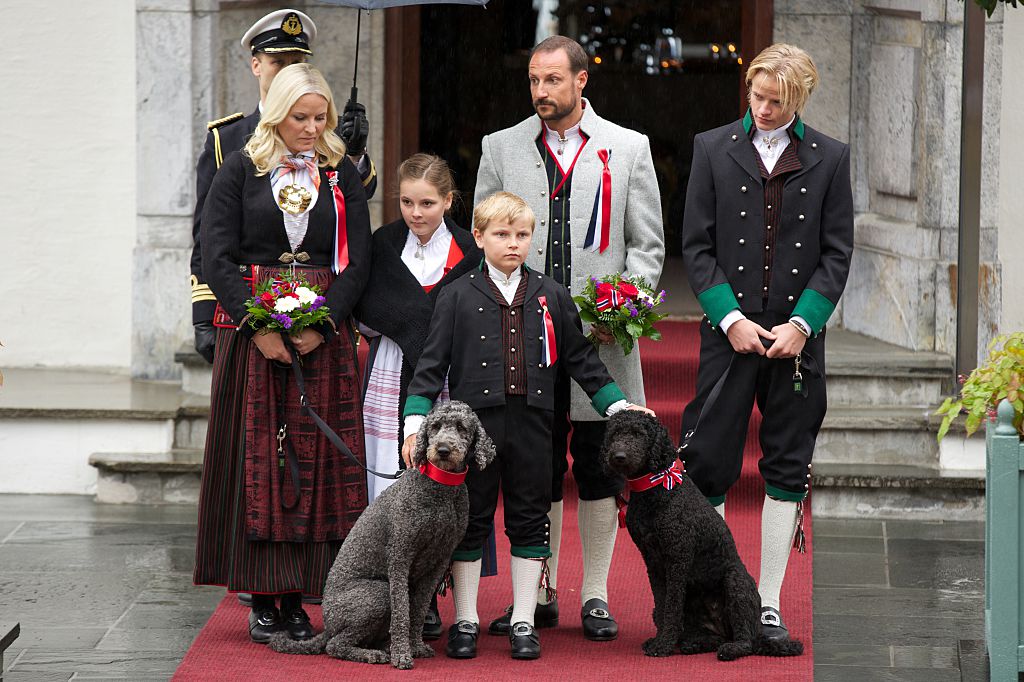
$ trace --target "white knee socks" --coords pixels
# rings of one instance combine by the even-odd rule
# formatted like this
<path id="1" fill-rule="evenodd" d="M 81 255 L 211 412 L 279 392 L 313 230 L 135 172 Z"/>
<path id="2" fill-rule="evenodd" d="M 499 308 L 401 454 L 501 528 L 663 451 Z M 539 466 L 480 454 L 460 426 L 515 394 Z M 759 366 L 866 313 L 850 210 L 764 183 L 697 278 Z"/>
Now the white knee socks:
<path id="1" fill-rule="evenodd" d="M 536 596 L 543 569 L 543 559 L 530 559 L 511 556 L 511 573 L 513 588 L 513 609 L 510 622 L 513 625 L 520 622 L 525 622 L 534 625 L 534 614 L 536 606 Z"/>
<path id="2" fill-rule="evenodd" d="M 581 589 L 581 603 L 585 604 L 590 599 L 597 598 L 607 602 L 607 581 L 618 528 L 617 523 L 618 510 L 615 497 L 609 497 L 596 500 L 580 500 L 578 508 L 578 522 L 582 545 L 583 563 L 583 581 Z"/>
<path id="3" fill-rule="evenodd" d="M 724 500 L 721 504 L 714 506 L 715 511 L 725 520 L 725 504 Z"/>
<path id="4" fill-rule="evenodd" d="M 562 523 L 563 501 L 552 502 L 548 515 L 549 521 L 549 544 L 551 555 L 548 559 L 549 585 L 552 590 L 557 589 L 557 579 L 558 559 L 561 539 Z M 549 603 L 546 589 L 539 587 L 537 595 L 537 602 L 541 604 Z"/>
<path id="5" fill-rule="evenodd" d="M 797 503 L 780 501 L 766 496 L 762 510 L 761 529 L 761 561 L 760 578 L 758 584 L 762 605 L 779 609 L 781 588 L 784 578 L 796 528 L 797 516 Z"/>
<path id="6" fill-rule="evenodd" d="M 456 621 L 466 621 L 479 624 L 479 617 L 477 611 L 477 600 L 482 559 L 472 561 L 456 561 L 452 563 L 453 591 Z"/>

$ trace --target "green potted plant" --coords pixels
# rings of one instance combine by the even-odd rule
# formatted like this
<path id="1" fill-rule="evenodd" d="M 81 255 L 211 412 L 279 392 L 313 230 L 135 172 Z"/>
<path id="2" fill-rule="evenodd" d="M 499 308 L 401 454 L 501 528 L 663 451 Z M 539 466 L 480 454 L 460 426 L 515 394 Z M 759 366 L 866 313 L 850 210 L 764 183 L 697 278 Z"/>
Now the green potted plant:
<path id="1" fill-rule="evenodd" d="M 977 431 L 985 418 L 994 418 L 996 408 L 1003 399 L 1007 399 L 1014 408 L 1014 425 L 1020 435 L 1024 438 L 1024 331 L 998 336 L 989 344 L 989 354 L 984 363 L 971 372 L 970 377 L 960 377 L 961 385 L 959 399 L 947 398 L 935 413 L 943 417 L 937 436 L 940 442 L 961 412 L 966 414 L 966 429 L 968 437 Z"/>

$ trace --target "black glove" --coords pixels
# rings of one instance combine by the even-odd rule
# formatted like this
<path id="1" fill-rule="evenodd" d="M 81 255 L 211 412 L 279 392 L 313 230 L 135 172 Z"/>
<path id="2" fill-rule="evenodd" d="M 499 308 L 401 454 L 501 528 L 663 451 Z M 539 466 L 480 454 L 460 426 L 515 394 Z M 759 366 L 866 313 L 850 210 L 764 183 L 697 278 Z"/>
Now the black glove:
<path id="1" fill-rule="evenodd" d="M 369 130 L 369 125 L 366 115 L 365 107 L 361 104 L 350 99 L 346 104 L 342 115 L 341 136 L 347 147 L 347 154 L 351 156 L 360 156 L 365 153 Z"/>
<path id="2" fill-rule="evenodd" d="M 196 351 L 209 363 L 213 364 L 216 334 L 212 321 L 202 321 L 194 324 L 195 346 Z"/>

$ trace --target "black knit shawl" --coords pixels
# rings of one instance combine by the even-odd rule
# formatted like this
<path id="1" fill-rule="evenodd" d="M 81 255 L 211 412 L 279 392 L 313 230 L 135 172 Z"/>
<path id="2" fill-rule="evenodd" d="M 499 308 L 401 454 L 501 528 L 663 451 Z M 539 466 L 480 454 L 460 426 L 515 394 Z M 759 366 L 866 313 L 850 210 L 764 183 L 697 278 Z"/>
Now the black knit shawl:
<path id="1" fill-rule="evenodd" d="M 409 384 L 425 343 L 435 302 L 441 289 L 481 263 L 483 255 L 470 233 L 446 217 L 445 223 L 463 254 L 462 260 L 427 293 L 400 258 L 410 230 L 402 218 L 380 228 L 373 234 L 370 278 L 362 296 L 355 307 L 353 316 L 363 324 L 396 342 L 404 353 L 400 381 L 399 411 L 404 404 Z M 399 424 L 399 445 L 403 441 L 401 418 Z"/>

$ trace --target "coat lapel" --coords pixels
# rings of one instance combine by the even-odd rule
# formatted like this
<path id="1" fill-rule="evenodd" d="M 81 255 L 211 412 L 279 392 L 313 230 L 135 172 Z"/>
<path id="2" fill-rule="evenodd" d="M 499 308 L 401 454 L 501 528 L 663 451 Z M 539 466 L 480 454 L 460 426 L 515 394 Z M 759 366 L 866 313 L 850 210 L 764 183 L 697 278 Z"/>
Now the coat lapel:
<path id="1" fill-rule="evenodd" d="M 785 184 L 788 184 L 808 173 L 811 169 L 822 161 L 822 149 L 811 145 L 816 144 L 817 133 L 805 126 L 805 135 L 798 148 L 797 155 L 801 164 L 801 169 L 798 171 L 789 175 L 785 180 Z"/>
<path id="2" fill-rule="evenodd" d="M 761 177 L 755 156 L 756 152 L 751 144 L 741 123 L 737 122 L 734 126 L 734 130 L 733 134 L 736 135 L 736 140 L 730 142 L 727 150 L 730 157 L 752 178 L 756 181 L 760 181 Z"/>

